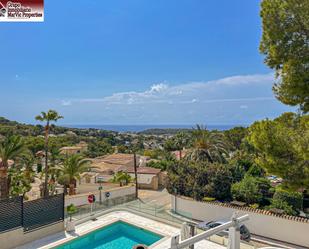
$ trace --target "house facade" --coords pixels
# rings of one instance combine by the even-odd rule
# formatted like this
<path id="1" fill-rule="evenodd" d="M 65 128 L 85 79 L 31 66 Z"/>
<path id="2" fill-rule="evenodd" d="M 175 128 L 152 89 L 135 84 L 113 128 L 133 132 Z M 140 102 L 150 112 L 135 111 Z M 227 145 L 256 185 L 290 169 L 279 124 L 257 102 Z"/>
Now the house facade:
<path id="1" fill-rule="evenodd" d="M 91 165 L 93 168 L 90 172 L 84 173 L 79 183 L 82 184 L 96 184 L 100 181 L 107 182 L 112 179 L 114 174 L 121 171 L 126 172 L 133 178 L 135 178 L 134 167 L 134 154 L 129 154 L 115 153 L 109 155 L 95 158 L 91 159 Z M 146 158 L 136 155 L 137 171 L 137 175 L 138 187 L 142 189 L 148 189 L 157 190 L 165 184 L 166 179 L 164 175 L 160 169 L 153 168 L 145 166 Z"/>

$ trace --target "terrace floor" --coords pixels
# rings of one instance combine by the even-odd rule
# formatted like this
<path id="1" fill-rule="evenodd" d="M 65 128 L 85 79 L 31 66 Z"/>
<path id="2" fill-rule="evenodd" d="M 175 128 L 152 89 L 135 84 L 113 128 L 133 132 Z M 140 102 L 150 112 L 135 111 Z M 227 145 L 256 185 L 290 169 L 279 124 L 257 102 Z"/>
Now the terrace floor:
<path id="1" fill-rule="evenodd" d="M 70 240 L 86 234 L 104 226 L 120 220 L 127 222 L 162 235 L 165 237 L 150 247 L 152 249 L 165 249 L 169 248 L 172 235 L 179 234 L 180 232 L 179 228 L 178 228 L 149 219 L 126 211 L 115 211 L 99 217 L 98 217 L 96 221 L 88 221 L 76 226 L 76 230 L 75 233 L 70 233 L 64 232 L 49 236 L 17 248 L 18 249 L 45 249 L 54 247 Z M 222 246 L 206 240 L 204 240 L 194 245 L 196 249 L 200 249 L 204 248 L 213 249 L 221 249 L 226 248 Z"/>

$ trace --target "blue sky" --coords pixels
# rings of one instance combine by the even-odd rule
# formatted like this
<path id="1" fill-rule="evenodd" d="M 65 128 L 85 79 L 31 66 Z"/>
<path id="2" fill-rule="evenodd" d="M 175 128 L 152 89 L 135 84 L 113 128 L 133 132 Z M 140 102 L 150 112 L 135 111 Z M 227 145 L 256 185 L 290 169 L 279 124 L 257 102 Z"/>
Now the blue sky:
<path id="1" fill-rule="evenodd" d="M 291 109 L 275 100 L 271 89 L 273 81 L 273 74 L 263 63 L 263 58 L 258 51 L 261 29 L 258 0 L 222 0 L 218 1 L 192 0 L 158 0 L 154 1 L 138 0 L 125 0 L 103 1 L 99 0 L 77 1 L 45 0 L 45 23 L 0 23 L 0 42 L 1 46 L 0 77 L 1 93 L 0 116 L 24 122 L 34 122 L 33 117 L 42 110 L 57 109 L 65 118 L 62 124 L 193 124 L 197 123 L 212 124 L 247 124 L 266 117 L 272 118 Z"/>

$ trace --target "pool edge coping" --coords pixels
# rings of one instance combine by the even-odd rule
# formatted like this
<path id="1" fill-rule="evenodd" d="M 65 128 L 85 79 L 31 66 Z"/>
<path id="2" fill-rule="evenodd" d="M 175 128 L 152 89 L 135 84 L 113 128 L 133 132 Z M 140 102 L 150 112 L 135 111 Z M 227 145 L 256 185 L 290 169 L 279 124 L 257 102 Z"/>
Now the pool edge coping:
<path id="1" fill-rule="evenodd" d="M 64 232 L 71 237 L 69 237 L 61 239 L 58 241 L 53 242 L 47 245 L 40 247 L 40 249 L 54 249 L 58 246 L 60 246 L 68 242 L 78 238 L 86 235 L 97 230 L 105 227 L 114 223 L 118 221 L 122 221 L 134 226 L 135 226 L 159 235 L 163 237 L 148 247 L 150 249 L 151 249 L 159 245 L 170 238 L 173 235 L 169 235 L 160 231 L 154 230 L 153 228 L 149 228 L 134 222 L 125 218 L 120 217 L 118 218 L 113 218 L 105 223 L 89 229 L 85 231 L 81 232 L 74 236 L 72 233 L 64 231 Z M 94 217 L 94 218 L 98 218 L 110 215 L 112 213 L 126 212 L 136 216 L 140 216 L 142 218 L 150 220 L 150 218 L 142 216 L 126 210 L 121 211 L 119 210 L 115 211 L 117 210 L 102 214 L 104 215 Z M 172 227 L 171 225 L 155 220 L 152 220 L 153 221 Z M 77 225 L 81 225 L 92 221 L 91 219 Z"/>

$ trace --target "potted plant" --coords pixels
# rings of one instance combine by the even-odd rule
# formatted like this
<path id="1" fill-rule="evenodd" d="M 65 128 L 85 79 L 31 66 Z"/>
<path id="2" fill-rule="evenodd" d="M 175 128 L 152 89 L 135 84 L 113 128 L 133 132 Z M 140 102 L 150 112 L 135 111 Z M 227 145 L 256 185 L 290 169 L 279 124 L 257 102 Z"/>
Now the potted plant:
<path id="1" fill-rule="evenodd" d="M 67 212 L 69 216 L 69 220 L 67 220 L 66 227 L 66 231 L 69 232 L 75 231 L 75 220 L 72 218 L 73 214 L 77 212 L 77 207 L 73 204 L 69 204 L 71 205 L 67 206 Z"/>

